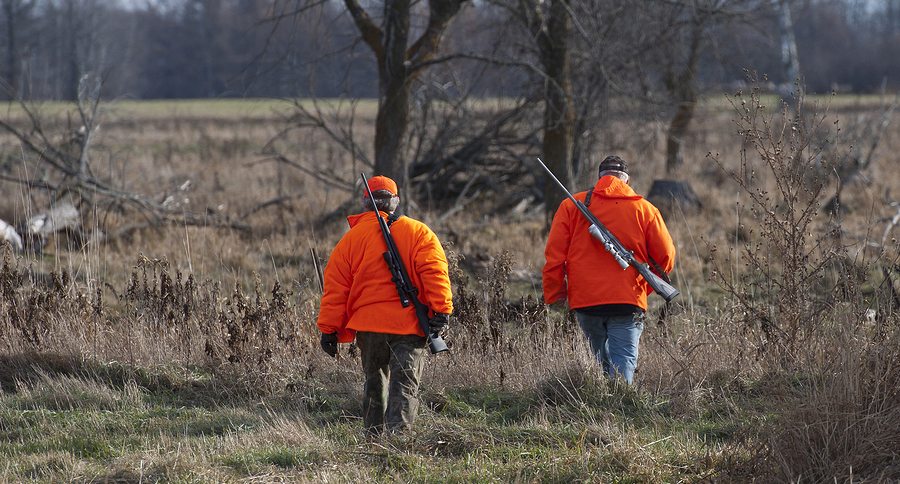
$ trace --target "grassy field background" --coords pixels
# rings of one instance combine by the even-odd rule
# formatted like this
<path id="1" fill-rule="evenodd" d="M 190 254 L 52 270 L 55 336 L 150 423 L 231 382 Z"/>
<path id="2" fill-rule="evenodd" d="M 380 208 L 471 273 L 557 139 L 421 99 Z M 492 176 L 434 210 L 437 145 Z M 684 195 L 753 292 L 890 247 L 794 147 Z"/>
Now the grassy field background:
<path id="1" fill-rule="evenodd" d="M 360 425 L 361 374 L 357 354 L 349 347 L 336 362 L 319 352 L 315 319 L 319 297 L 309 248 L 314 247 L 325 257 L 346 228 L 340 217 L 324 224 L 319 220 L 355 195 L 320 184 L 264 155 L 264 145 L 282 129 L 292 105 L 281 101 L 117 101 L 105 108 L 92 163 L 122 188 L 161 200 L 172 195 L 186 210 L 227 214 L 252 226 L 251 233 L 182 225 L 138 231 L 109 243 L 69 247 L 57 239 L 38 257 L 4 252 L 0 280 L 0 481 L 144 482 L 301 481 L 504 482 L 878 480 L 900 479 L 900 375 L 900 333 L 892 286 L 898 250 L 890 228 L 900 184 L 900 130 L 894 119 L 863 178 L 843 189 L 841 220 L 816 209 L 800 242 L 826 266 L 803 285 L 809 305 L 776 300 L 782 268 L 765 214 L 753 209 L 752 189 L 777 196 L 779 177 L 749 151 L 759 175 L 745 191 L 727 173 L 741 167 L 741 152 L 749 143 L 737 133 L 739 115 L 720 97 L 704 104 L 686 143 L 684 178 L 690 180 L 704 206 L 700 213 L 671 212 L 666 219 L 679 251 L 674 278 L 683 295 L 659 325 L 660 301 L 653 300 L 634 388 L 621 387 L 602 379 L 569 315 L 540 305 L 540 271 L 546 234 L 538 208 L 506 214 L 475 205 L 459 212 L 409 210 L 436 230 L 452 260 L 456 311 L 452 330 L 453 354 L 428 360 L 419 423 L 412 434 L 367 441 Z M 637 130 L 611 127 L 609 148 L 632 162 L 635 189 L 644 194 L 663 169 L 662 123 L 650 119 Z M 843 154 L 855 150 L 843 136 L 878 114 L 878 99 L 838 97 L 828 101 L 828 122 Z M 327 137 L 306 131 L 291 138 L 289 146 L 299 160 L 335 164 L 352 177 L 351 163 Z M 4 182 L 0 218 L 15 221 L 45 207 L 46 199 Z M 780 347 L 763 322 L 768 315 L 802 323 L 799 345 Z M 54 135 L 63 144 L 72 127 L 70 106 L 44 105 Z M 375 104 L 365 101 L 358 107 L 359 144 L 370 147 Z M 31 166 L 13 139 L 1 137 L 5 166 L 24 171 Z M 107 230 L 134 220 L 113 212 L 87 221 L 88 229 Z M 748 262 L 748 254 L 773 260 L 761 269 Z M 783 203 L 771 211 L 786 221 L 790 212 Z M 280 196 L 289 201 L 255 209 Z"/>

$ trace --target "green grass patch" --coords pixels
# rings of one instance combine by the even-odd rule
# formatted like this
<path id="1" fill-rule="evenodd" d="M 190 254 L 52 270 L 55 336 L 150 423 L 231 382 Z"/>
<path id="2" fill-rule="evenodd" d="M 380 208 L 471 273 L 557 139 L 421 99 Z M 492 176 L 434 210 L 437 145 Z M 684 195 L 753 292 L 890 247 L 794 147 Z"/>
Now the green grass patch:
<path id="1" fill-rule="evenodd" d="M 283 469 L 307 469 L 321 466 L 327 460 L 325 456 L 313 449 L 280 446 L 251 449 L 225 456 L 221 459 L 224 464 L 245 475 L 252 475 L 261 473 L 273 467 Z"/>
<path id="2" fill-rule="evenodd" d="M 472 388 L 455 389 L 448 392 L 442 402 L 436 405 L 436 411 L 446 416 L 488 421 L 494 423 L 516 422 L 528 416 L 533 407 L 535 401 L 533 396 L 519 392 L 504 391 L 487 388 L 474 387 Z"/>
<path id="3" fill-rule="evenodd" d="M 188 405 L 207 384 L 215 388 L 215 378 L 199 370 L 174 372 L 134 371 L 131 378 L 108 378 L 122 371 L 99 371 L 94 390 L 122 403 L 117 405 L 56 405 L 53 390 L 70 391 L 65 384 L 41 383 L 48 393 L 41 400 L 26 392 L 0 394 L 0 459 L 11 463 L 0 480 L 82 480 L 150 477 L 165 480 L 227 479 L 263 476 L 293 480 L 319 479 L 434 482 L 515 481 L 578 482 L 612 481 L 629 482 L 695 480 L 730 462 L 722 449 L 740 444 L 748 433 L 743 430 L 759 418 L 754 385 L 793 385 L 792 381 L 742 382 L 742 393 L 731 393 L 732 399 L 706 399 L 695 416 L 670 416 L 664 401 L 643 390 L 612 384 L 590 372 L 568 370 L 520 391 L 479 386 L 443 388 L 439 393 L 423 395 L 423 410 L 413 433 L 370 440 L 365 437 L 358 416 L 346 409 L 359 403 L 337 398 L 342 388 L 324 381 L 308 381 L 296 393 L 269 400 L 265 406 L 251 400 L 234 400 L 228 406 Z M 47 377 L 65 383 L 68 376 Z M 716 392 L 726 392 L 731 386 L 723 384 Z M 131 397 L 117 399 L 131 390 Z"/>

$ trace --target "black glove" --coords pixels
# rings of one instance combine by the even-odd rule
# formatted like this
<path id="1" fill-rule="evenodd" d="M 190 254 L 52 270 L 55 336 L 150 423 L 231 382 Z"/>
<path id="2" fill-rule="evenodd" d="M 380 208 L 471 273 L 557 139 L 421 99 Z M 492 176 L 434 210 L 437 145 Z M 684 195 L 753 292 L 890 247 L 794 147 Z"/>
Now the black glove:
<path id="1" fill-rule="evenodd" d="M 320 342 L 322 350 L 330 356 L 332 357 L 336 357 L 338 350 L 337 346 L 338 342 L 337 333 L 333 333 L 329 334 L 323 333 L 321 336 Z"/>
<path id="2" fill-rule="evenodd" d="M 429 327 L 431 331 L 431 334 L 437 334 L 442 332 L 446 328 L 449 323 L 449 315 L 441 313 L 436 313 L 429 319 Z"/>

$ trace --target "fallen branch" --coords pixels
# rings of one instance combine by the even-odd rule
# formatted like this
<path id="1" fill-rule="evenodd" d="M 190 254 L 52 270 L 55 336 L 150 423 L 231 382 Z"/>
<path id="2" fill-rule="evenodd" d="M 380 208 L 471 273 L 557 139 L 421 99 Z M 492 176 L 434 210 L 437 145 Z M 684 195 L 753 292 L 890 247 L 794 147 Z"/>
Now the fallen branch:
<path id="1" fill-rule="evenodd" d="M 85 76 L 81 81 L 76 108 L 81 127 L 76 130 L 63 143 L 54 143 L 44 130 L 41 120 L 36 111 L 23 101 L 19 101 L 19 106 L 23 111 L 30 125 L 27 129 L 18 127 L 10 120 L 0 118 L 0 129 L 12 135 L 20 144 L 24 152 L 34 156 L 34 160 L 42 166 L 43 170 L 32 170 L 36 172 L 43 172 L 40 180 L 7 173 L 0 173 L 0 180 L 16 183 L 29 189 L 46 192 L 51 200 L 57 201 L 65 195 L 73 198 L 66 204 L 65 224 L 48 225 L 35 236 L 46 237 L 49 233 L 80 225 L 79 207 L 90 211 L 113 207 L 119 210 L 127 206 L 142 214 L 148 223 L 126 226 L 112 234 L 129 233 L 139 227 L 169 224 L 231 229 L 246 232 L 250 231 L 249 225 L 220 216 L 216 217 L 193 213 L 177 206 L 172 206 L 165 200 L 159 202 L 148 196 L 117 188 L 113 182 L 96 177 L 91 166 L 91 150 L 99 125 L 101 80 Z M 55 207 L 47 212 L 36 217 L 50 217 L 55 214 L 58 223 L 63 213 Z M 65 146 L 74 146 L 75 150 L 68 150 Z M 102 237 L 108 240 L 116 235 Z M 38 221 L 34 217 L 29 223 Z"/>

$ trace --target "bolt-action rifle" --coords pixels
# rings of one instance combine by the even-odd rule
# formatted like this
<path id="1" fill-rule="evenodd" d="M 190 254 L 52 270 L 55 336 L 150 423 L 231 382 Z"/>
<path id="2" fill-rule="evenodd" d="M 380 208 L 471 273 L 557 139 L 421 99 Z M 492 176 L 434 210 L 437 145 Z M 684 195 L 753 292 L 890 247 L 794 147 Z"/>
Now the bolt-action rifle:
<path id="1" fill-rule="evenodd" d="M 624 270 L 630 266 L 635 268 L 654 290 L 668 302 L 680 294 L 678 290 L 661 277 L 653 272 L 648 265 L 635 259 L 632 252 L 624 247 L 621 243 L 589 210 L 583 203 L 577 200 L 557 178 L 541 159 L 537 157 L 537 160 L 547 173 L 560 187 L 588 221 L 590 225 L 588 230 L 591 236 L 598 240 Z"/>
<path id="2" fill-rule="evenodd" d="M 418 290 L 413 284 L 406 269 L 386 222 L 380 214 L 374 197 L 369 188 L 367 176 L 361 173 L 362 178 L 366 192 L 370 199 L 384 239 L 388 250 L 383 255 L 397 289 L 401 304 L 405 308 L 413 304 L 419 325 L 426 336 L 431 353 L 435 354 L 446 351 L 449 349 L 442 337 L 437 333 L 432 331 L 429 324 L 429 308 L 418 299 Z"/>

